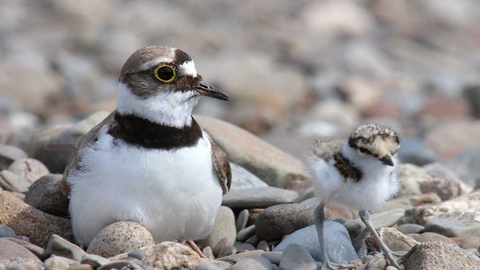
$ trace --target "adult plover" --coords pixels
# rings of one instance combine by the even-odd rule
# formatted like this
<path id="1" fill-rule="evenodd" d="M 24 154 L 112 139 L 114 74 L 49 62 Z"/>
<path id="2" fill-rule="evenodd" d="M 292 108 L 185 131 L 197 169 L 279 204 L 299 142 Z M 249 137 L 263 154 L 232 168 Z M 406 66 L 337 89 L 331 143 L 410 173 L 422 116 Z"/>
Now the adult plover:
<path id="1" fill-rule="evenodd" d="M 208 136 L 190 114 L 202 95 L 228 101 L 230 96 L 204 81 L 197 72 L 193 61 L 188 54 L 178 49 L 160 46 L 153 46 L 140 49 L 131 55 L 123 66 L 119 79 L 117 109 L 84 136 L 76 146 L 63 176 L 63 192 L 70 197 L 70 211 L 74 236 L 79 244 L 87 247 L 97 233 L 109 224 L 119 221 L 134 221 L 140 223 L 151 232 L 156 242 L 171 240 L 195 240 L 204 238 L 210 233 L 224 194 L 228 193 L 231 182 L 231 171 L 227 156 Z"/>
<path id="2" fill-rule="evenodd" d="M 323 239 L 324 235 L 323 228 L 325 218 L 324 211 L 325 204 L 329 202 L 339 202 L 350 208 L 358 210 L 361 219 L 365 224 L 375 239 L 391 265 L 400 268 L 391 251 L 382 241 L 375 230 L 370 219 L 369 211 L 379 207 L 383 203 L 397 193 L 400 187 L 395 174 L 396 154 L 400 146 L 400 140 L 396 133 L 388 128 L 373 124 L 366 124 L 358 127 L 351 135 L 348 140 L 340 140 L 326 141 L 318 140 L 315 146 L 312 157 L 312 169 L 314 181 L 318 186 L 321 202 L 315 211 L 315 222 L 321 249 L 323 266 L 329 269 L 346 268 L 354 268 L 353 265 L 333 263 L 329 261 Z"/>

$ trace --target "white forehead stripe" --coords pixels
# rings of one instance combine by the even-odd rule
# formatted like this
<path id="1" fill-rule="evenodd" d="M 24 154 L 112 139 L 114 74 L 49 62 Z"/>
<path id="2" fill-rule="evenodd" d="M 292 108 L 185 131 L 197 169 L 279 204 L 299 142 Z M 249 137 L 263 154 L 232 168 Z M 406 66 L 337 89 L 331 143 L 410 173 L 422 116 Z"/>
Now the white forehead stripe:
<path id="1" fill-rule="evenodd" d="M 187 61 L 180 65 L 179 67 L 183 72 L 183 74 L 187 75 L 191 75 L 194 77 L 198 76 L 197 75 L 197 72 L 195 68 L 195 65 L 193 60 L 189 60 L 191 61 Z"/>
<path id="2" fill-rule="evenodd" d="M 163 56 L 154 59 L 143 64 L 142 65 L 140 69 L 141 70 L 147 70 L 159 64 L 159 63 L 166 62 L 171 62 L 173 59 L 169 57 Z"/>

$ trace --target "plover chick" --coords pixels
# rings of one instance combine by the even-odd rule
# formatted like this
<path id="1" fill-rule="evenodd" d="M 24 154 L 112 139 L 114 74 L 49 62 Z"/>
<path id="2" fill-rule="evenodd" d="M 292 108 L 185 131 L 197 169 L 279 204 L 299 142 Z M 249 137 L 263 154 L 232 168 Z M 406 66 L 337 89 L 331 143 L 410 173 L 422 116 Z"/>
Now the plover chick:
<path id="1" fill-rule="evenodd" d="M 396 154 L 400 146 L 400 139 L 393 130 L 376 124 L 366 124 L 358 127 L 347 140 L 338 140 L 326 141 L 318 140 L 313 151 L 311 168 L 314 182 L 317 186 L 321 201 L 314 213 L 316 226 L 321 249 L 323 268 L 333 269 L 342 268 L 354 268 L 353 265 L 333 263 L 329 261 L 326 250 L 323 227 L 325 218 L 324 213 L 325 204 L 332 202 L 337 202 L 345 205 L 350 208 L 359 210 L 359 216 L 373 236 L 391 265 L 400 268 L 389 248 L 382 241 L 375 230 L 370 219 L 369 211 L 379 207 L 387 200 L 397 193 L 400 187 L 395 174 Z"/>
<path id="2" fill-rule="evenodd" d="M 69 207 L 75 239 L 80 245 L 87 246 L 99 231 L 110 224 L 119 221 L 134 221 L 149 229 L 157 243 L 168 240 L 195 240 L 204 238 L 211 232 L 216 215 L 221 205 L 222 195 L 229 191 L 231 180 L 231 171 L 227 156 L 207 135 L 190 114 L 202 95 L 228 101 L 230 96 L 204 81 L 197 72 L 193 61 L 188 54 L 178 49 L 160 46 L 153 46 L 140 49 L 131 55 L 123 66 L 119 79 L 117 109 L 84 136 L 76 146 L 65 171 L 62 185 L 64 193 L 70 197 Z"/>

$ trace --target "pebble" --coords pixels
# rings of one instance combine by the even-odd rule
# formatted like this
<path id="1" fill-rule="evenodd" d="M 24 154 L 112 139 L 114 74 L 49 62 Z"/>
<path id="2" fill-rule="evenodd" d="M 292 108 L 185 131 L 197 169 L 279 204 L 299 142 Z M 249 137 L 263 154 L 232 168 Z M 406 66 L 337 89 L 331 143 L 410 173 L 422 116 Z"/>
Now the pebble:
<path id="1" fill-rule="evenodd" d="M 217 257 L 220 258 L 232 255 L 237 253 L 237 249 L 233 246 L 229 246 L 224 248 L 219 252 Z"/>
<path id="2" fill-rule="evenodd" d="M 231 124 L 218 120 L 206 117 L 197 116 L 196 119 L 200 125 L 226 153 L 229 157 L 230 161 L 241 166 L 266 182 L 269 186 L 284 187 L 291 181 L 295 179 L 305 179 L 309 178 L 304 167 L 300 161 L 242 129 Z"/>
<path id="3" fill-rule="evenodd" d="M 135 222 L 121 221 L 109 225 L 100 231 L 91 242 L 87 249 L 87 253 L 99 255 L 105 257 L 112 257 L 117 255 L 123 253 L 138 249 L 142 247 L 154 245 L 155 242 L 150 232 L 145 227 Z"/>
<path id="4" fill-rule="evenodd" d="M 480 260 L 474 257 L 454 244 L 442 242 L 431 242 L 427 243 L 423 243 L 417 246 L 414 251 L 409 257 L 404 264 L 406 269 L 412 270 L 435 269 L 474 269 L 476 270 L 480 269 Z"/>
<path id="5" fill-rule="evenodd" d="M 226 237 L 223 237 L 212 249 L 212 251 L 214 255 L 218 255 L 224 248 L 232 246 L 234 242 L 230 238 Z"/>
<path id="6" fill-rule="evenodd" d="M 279 269 L 284 270 L 316 270 L 317 266 L 314 260 L 307 249 L 303 246 L 296 244 L 292 243 L 287 246 L 284 250 L 279 265 Z"/>
<path id="7" fill-rule="evenodd" d="M 243 252 L 248 251 L 255 250 L 255 247 L 252 245 L 248 243 L 237 242 L 232 246 L 236 248 L 236 252 Z"/>
<path id="8" fill-rule="evenodd" d="M 269 207 L 262 211 L 258 216 L 255 223 L 255 230 L 259 240 L 272 240 L 279 239 L 297 230 L 313 224 L 313 213 L 316 207 L 302 204 L 285 204 L 283 205 L 277 205 Z"/>
<path id="9" fill-rule="evenodd" d="M 376 230 L 382 227 L 389 227 L 394 225 L 405 215 L 405 210 L 401 209 L 395 209 L 388 211 L 379 213 L 371 214 L 371 220 Z M 358 218 L 353 220 L 347 221 L 344 225 L 347 229 L 352 238 L 352 239 L 358 236 L 366 227 L 364 223 Z"/>
<path id="10" fill-rule="evenodd" d="M 227 256 L 220 258 L 217 259 L 217 260 L 226 262 L 235 263 L 236 263 L 243 259 L 254 256 L 260 256 L 266 251 L 260 250 L 254 250 L 252 251 L 246 251 L 241 253 L 237 253 L 233 255 Z"/>
<path id="11" fill-rule="evenodd" d="M 87 253 L 78 246 L 73 244 L 68 241 L 57 235 L 53 234 L 50 238 L 48 242 L 47 246 L 44 252 L 49 255 L 55 255 L 60 256 L 71 259 L 75 261 L 80 262 Z"/>
<path id="12" fill-rule="evenodd" d="M 223 269 L 216 265 L 212 263 L 203 263 L 199 264 L 196 268 L 196 270 L 223 270 Z"/>
<path id="13" fill-rule="evenodd" d="M 33 244 L 26 240 L 19 239 L 19 237 L 16 238 L 4 237 L 4 239 L 11 241 L 20 245 L 27 249 L 39 258 L 43 260 L 44 260 L 49 256 L 45 253 L 45 249 L 42 248 Z"/>
<path id="14" fill-rule="evenodd" d="M 440 234 L 431 232 L 425 232 L 417 235 L 413 235 L 412 238 L 419 242 L 423 243 L 428 242 L 443 242 L 455 244 L 456 242 L 452 239 Z"/>
<path id="15" fill-rule="evenodd" d="M 336 222 L 326 221 L 324 224 L 325 243 L 327 247 L 328 245 L 327 254 L 332 262 L 343 262 L 357 259 L 358 257 L 352 245 L 349 234 L 344 226 Z M 305 247 L 314 259 L 316 261 L 321 261 L 320 248 L 317 231 L 314 224 L 312 225 L 296 231 L 286 237 L 275 247 L 273 251 L 284 251 L 287 246 L 291 244 L 297 244 Z"/>
<path id="16" fill-rule="evenodd" d="M 245 241 L 252 236 L 255 235 L 255 225 L 252 225 L 238 232 L 237 237 L 237 241 Z"/>
<path id="17" fill-rule="evenodd" d="M 448 237 L 459 237 L 463 239 L 467 238 L 474 235 L 478 235 L 480 231 L 480 222 L 478 222 L 478 218 L 480 215 L 480 209 L 468 209 L 470 210 L 458 211 L 450 212 L 437 215 L 428 219 L 425 225 L 425 232 L 435 232 Z"/>
<path id="18" fill-rule="evenodd" d="M 5 225 L 1 224 L 0 225 L 0 238 L 9 237 L 13 238 L 17 236 L 16 235 L 15 231 L 11 228 Z"/>
<path id="19" fill-rule="evenodd" d="M 394 228 L 384 227 L 377 230 L 378 233 L 383 242 L 392 250 L 400 253 L 409 251 L 412 248 L 419 243 L 410 237 L 405 235 Z M 365 243 L 367 248 L 366 250 L 379 252 L 378 247 L 376 240 L 371 235 L 365 239 Z"/>
<path id="20" fill-rule="evenodd" d="M 279 265 L 280 263 L 283 252 L 276 252 L 273 251 L 269 252 L 264 252 L 261 256 L 265 257 L 267 259 L 273 264 Z"/>
<path id="21" fill-rule="evenodd" d="M 234 270 L 244 270 L 248 269 L 263 270 L 271 270 L 273 269 L 272 265 L 269 260 L 261 256 L 253 256 L 248 258 L 241 260 L 234 265 L 229 269 Z"/>
<path id="22" fill-rule="evenodd" d="M 25 263 L 32 263 L 39 267 L 43 264 L 42 263 L 39 258 L 38 258 L 32 253 L 29 250 L 18 244 L 3 238 L 0 238 L 0 265 L 7 265 L 10 263 L 14 263 L 18 264 Z"/>
<path id="23" fill-rule="evenodd" d="M 256 188 L 236 190 L 231 190 L 228 194 L 224 195 L 222 205 L 232 208 L 264 208 L 275 205 L 280 204 L 292 203 L 298 196 L 296 192 L 279 188 L 273 187 L 267 187 L 263 188 Z"/>
<path id="24" fill-rule="evenodd" d="M 408 223 L 410 224 L 403 224 L 397 227 L 397 230 L 404 234 L 421 233 L 424 231 L 424 226 L 423 226 L 416 224 Z"/>
<path id="25" fill-rule="evenodd" d="M 72 234 L 70 221 L 71 220 L 46 214 L 28 205 L 10 193 L 5 191 L 0 191 L 0 224 L 4 224 L 10 227 L 19 235 L 27 236 L 32 243 L 42 247 L 46 246 L 49 239 L 52 234 L 56 234 L 70 241 L 73 241 L 73 234 Z M 23 222 L 17 222 L 21 220 Z"/>
<path id="26" fill-rule="evenodd" d="M 435 162 L 437 162 L 439 159 L 435 152 L 426 144 L 424 140 L 414 137 L 403 137 L 401 143 L 402 144 L 398 152 L 398 158 L 404 163 L 408 163 L 416 165 L 421 166 Z"/>
<path id="27" fill-rule="evenodd" d="M 30 184 L 28 181 L 22 178 L 18 175 L 14 173 L 7 170 L 4 170 L 0 172 L 0 187 L 5 190 L 7 191 L 18 192 L 25 192 L 29 190 Z"/>
<path id="28" fill-rule="evenodd" d="M 107 264 L 111 261 L 103 257 L 93 254 L 87 254 L 83 256 L 81 260 L 81 264 L 88 264 L 92 266 L 93 268 L 97 268 L 99 267 Z"/>
<path id="29" fill-rule="evenodd" d="M 30 184 L 34 182 L 41 177 L 46 175 L 50 173 L 47 167 L 41 162 L 35 159 L 31 158 L 22 158 L 24 159 L 19 159 L 13 162 L 8 168 L 8 170 L 18 175 L 22 178 L 27 180 Z"/>
<path id="30" fill-rule="evenodd" d="M 49 214 L 57 216 L 67 217 L 69 212 L 68 213 L 69 200 L 62 192 L 61 188 L 63 175 L 59 174 L 49 174 L 42 177 L 33 183 L 26 194 L 25 202 L 35 208 Z"/>
<path id="31" fill-rule="evenodd" d="M 23 159 L 28 157 L 27 153 L 21 149 L 17 147 L 10 145 L 0 144 L 0 170 L 4 170 L 8 168 L 15 160 Z"/>
<path id="32" fill-rule="evenodd" d="M 245 228 L 247 224 L 249 215 L 249 213 L 248 209 L 245 209 L 239 212 L 236 222 L 236 226 L 237 232 L 239 232 Z"/>
<path id="33" fill-rule="evenodd" d="M 218 243 L 218 242 L 224 238 L 228 238 L 230 243 L 233 244 L 236 238 L 237 233 L 236 232 L 235 217 L 233 212 L 229 207 L 221 206 L 216 216 L 213 228 L 210 234 L 204 239 L 198 242 L 203 246 L 208 246 L 215 247 Z"/>
<path id="34" fill-rule="evenodd" d="M 258 251 L 259 250 L 270 251 L 270 248 L 268 242 L 264 240 L 261 241 L 260 240 L 257 246 Z"/>
<path id="35" fill-rule="evenodd" d="M 461 248 L 466 249 L 472 249 L 470 248 L 476 249 L 480 248 L 480 236 L 476 235 L 468 237 L 465 239 L 464 239 L 460 245 Z"/>
<path id="36" fill-rule="evenodd" d="M 60 270 L 69 269 L 70 266 L 79 264 L 79 262 L 62 256 L 51 255 L 46 261 L 45 259 L 44 265 L 45 269 L 52 270 Z"/>
<path id="37" fill-rule="evenodd" d="M 229 163 L 232 171 L 232 179 L 231 190 L 254 188 L 268 187 L 268 185 L 263 181 L 259 178 L 242 167 L 233 163 Z"/>
<path id="38" fill-rule="evenodd" d="M 202 249 L 203 254 L 209 259 L 215 259 L 212 248 L 213 247 L 207 246 Z"/>

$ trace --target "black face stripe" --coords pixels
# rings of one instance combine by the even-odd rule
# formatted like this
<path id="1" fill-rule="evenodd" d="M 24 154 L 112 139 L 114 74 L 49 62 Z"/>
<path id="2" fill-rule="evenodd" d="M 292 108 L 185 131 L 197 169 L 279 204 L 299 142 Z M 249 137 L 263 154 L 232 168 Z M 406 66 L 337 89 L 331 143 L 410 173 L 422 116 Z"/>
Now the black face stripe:
<path id="1" fill-rule="evenodd" d="M 192 118 L 192 125 L 179 128 L 157 124 L 148 120 L 131 115 L 122 115 L 116 112 L 115 117 L 115 122 L 109 127 L 108 134 L 118 140 L 122 140 L 131 145 L 141 147 L 152 149 L 174 150 L 185 147 L 190 147 L 195 146 L 203 135 L 200 127 L 196 121 Z"/>

